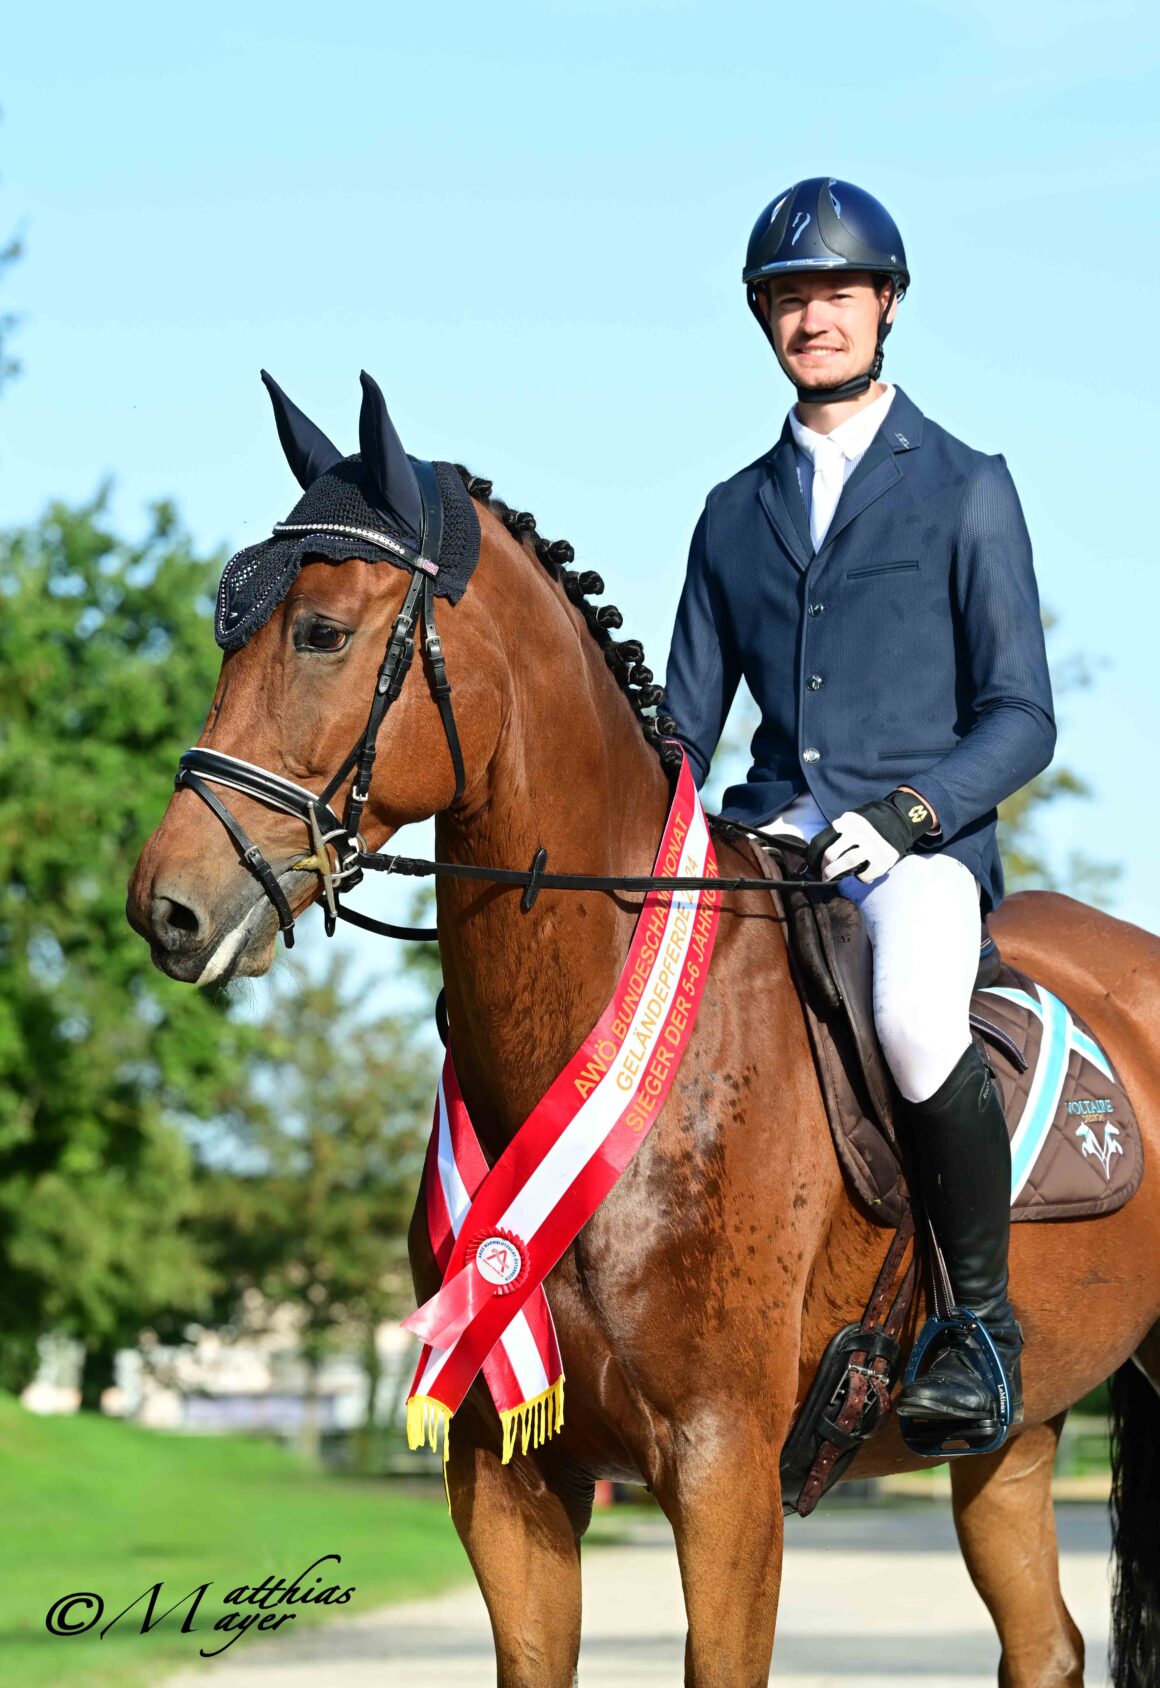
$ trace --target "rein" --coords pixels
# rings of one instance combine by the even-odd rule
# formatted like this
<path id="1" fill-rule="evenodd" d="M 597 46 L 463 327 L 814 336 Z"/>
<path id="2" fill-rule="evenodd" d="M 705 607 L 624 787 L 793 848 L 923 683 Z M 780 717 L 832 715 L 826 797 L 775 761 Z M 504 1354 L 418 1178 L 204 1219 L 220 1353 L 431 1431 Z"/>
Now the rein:
<path id="1" fill-rule="evenodd" d="M 333 936 L 339 920 L 379 935 L 418 941 L 436 940 L 438 928 L 400 927 L 341 905 L 340 892 L 359 884 L 366 870 L 415 877 L 445 877 L 523 887 L 522 911 L 531 910 L 541 889 L 638 892 L 696 890 L 781 892 L 789 889 L 833 887 L 833 881 L 793 876 L 783 879 L 585 875 L 547 871 L 547 850 L 541 846 L 528 870 L 463 864 L 368 851 L 359 829 L 369 794 L 380 729 L 410 670 L 420 629 L 431 689 L 440 712 L 455 777 L 454 803 L 464 794 L 465 770 L 442 648 L 434 617 L 434 587 L 443 535 L 443 506 L 432 463 L 413 461 L 423 505 L 419 548 L 404 547 L 394 536 L 367 532 L 360 536 L 391 551 L 392 562 L 411 569 L 411 578 L 384 654 L 363 733 L 323 791 L 317 794 L 253 763 L 206 747 L 194 747 L 181 755 L 174 788 L 191 790 L 209 807 L 233 839 L 242 861 L 274 908 L 287 949 L 294 944 L 295 918 L 274 868 L 212 786 L 233 789 L 305 823 L 312 852 L 292 862 L 289 871 L 314 871 L 321 877 L 326 935 Z M 795 837 L 779 839 L 742 824 L 713 818 L 720 826 L 758 838 L 765 844 L 801 844 Z M 341 819 L 331 803 L 352 771 L 354 776 Z M 327 532 L 325 522 L 312 531 Z"/>
<path id="2" fill-rule="evenodd" d="M 526 912 L 532 907 L 541 889 L 649 892 L 656 890 L 786 891 L 804 888 L 833 888 L 834 881 L 791 876 L 783 880 L 742 877 L 714 877 L 602 876 L 546 871 L 547 852 L 542 846 L 529 869 L 496 868 L 377 853 L 364 853 L 359 858 L 362 869 L 413 877 L 448 877 L 525 887 L 520 907 Z M 429 941 L 438 937 L 437 928 L 396 928 L 350 909 L 340 909 L 339 918 L 370 931 Z M 800 848 L 800 840 L 789 835 L 782 837 L 761 833 L 756 829 L 711 815 L 708 822 L 760 838 L 765 845 L 789 844 Z"/>

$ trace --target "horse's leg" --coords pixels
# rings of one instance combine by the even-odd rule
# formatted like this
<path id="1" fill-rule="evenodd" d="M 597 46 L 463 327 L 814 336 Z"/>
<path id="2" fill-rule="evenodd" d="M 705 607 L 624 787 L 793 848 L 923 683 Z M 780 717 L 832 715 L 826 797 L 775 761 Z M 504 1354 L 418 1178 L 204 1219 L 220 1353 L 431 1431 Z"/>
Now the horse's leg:
<path id="1" fill-rule="evenodd" d="M 506 1467 L 492 1448 L 473 1441 L 463 1409 L 454 1422 L 447 1473 L 453 1521 L 470 1559 L 490 1616 L 496 1653 L 498 1688 L 574 1688 L 580 1641 L 581 1593 L 579 1540 L 591 1511 L 591 1486 L 575 1475 L 548 1481 L 536 1459 L 517 1456 Z"/>
<path id="2" fill-rule="evenodd" d="M 780 1439 L 744 1423 L 736 1406 L 723 1406 L 718 1418 L 683 1428 L 683 1457 L 671 1483 L 657 1493 L 674 1529 L 688 1623 L 685 1662 L 685 1688 L 765 1688 L 770 1670 L 782 1566 L 783 1521 L 775 1455 L 770 1452 L 780 1446 Z"/>
<path id="3" fill-rule="evenodd" d="M 959 1542 L 973 1582 L 993 1618 L 1002 1646 L 998 1688 L 1083 1688 L 1084 1640 L 1064 1603 L 1060 1587 L 1057 1543 L 1051 1493 L 1052 1469 L 1065 1412 L 1020 1434 L 993 1454 L 960 1458 L 951 1462 L 953 1508 Z"/>

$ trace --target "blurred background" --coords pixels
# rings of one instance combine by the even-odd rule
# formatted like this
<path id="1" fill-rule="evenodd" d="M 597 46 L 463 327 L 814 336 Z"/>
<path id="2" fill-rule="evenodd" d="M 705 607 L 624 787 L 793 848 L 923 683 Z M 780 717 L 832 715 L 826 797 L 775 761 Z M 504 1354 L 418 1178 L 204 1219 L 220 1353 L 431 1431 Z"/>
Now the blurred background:
<path id="1" fill-rule="evenodd" d="M 829 170 L 880 196 L 902 226 L 914 281 L 888 346 L 886 373 L 943 426 L 1010 463 L 1035 544 L 1061 732 L 1054 766 L 1003 810 L 1008 885 L 1058 887 L 1159 932 L 1155 553 L 1147 516 L 1157 426 L 1157 15 L 1132 0 L 897 0 L 802 10 L 753 4 L 567 0 L 549 7 L 222 5 L 198 7 L 25 8 L 0 25 L 0 1277 L 0 1487 L 28 1545 L 0 1577 L 0 1628 L 19 1682 L 155 1680 L 181 1639 L 62 1652 L 43 1637 L 44 1604 L 99 1565 L 133 1594 L 157 1576 L 215 1575 L 343 1540 L 369 1598 L 430 1592 L 466 1569 L 439 1502 L 438 1468 L 404 1453 L 399 1414 L 415 1355 L 395 1321 L 412 1302 L 403 1235 L 418 1181 L 440 1051 L 431 1019 L 438 957 L 344 934 L 328 947 L 313 916 L 268 979 L 200 993 L 164 980 L 123 920 L 124 882 L 167 797 L 177 756 L 199 734 L 218 668 L 210 607 L 223 560 L 283 516 L 295 497 L 257 374 L 263 364 L 346 451 L 356 443 L 359 368 L 377 375 L 409 451 L 464 462 L 599 572 L 661 675 L 690 534 L 708 489 L 775 441 L 792 394 L 746 309 L 739 268 L 753 219 L 793 179 Z M 1073 1498 L 1107 1491 L 1099 1398 L 1074 1424 L 1060 1470 Z M 742 696 L 714 767 L 709 799 L 742 773 L 754 713 Z M 385 917 L 426 916 L 410 893 L 375 883 L 355 900 Z M 429 854 L 430 829 L 416 829 L 400 847 Z"/>

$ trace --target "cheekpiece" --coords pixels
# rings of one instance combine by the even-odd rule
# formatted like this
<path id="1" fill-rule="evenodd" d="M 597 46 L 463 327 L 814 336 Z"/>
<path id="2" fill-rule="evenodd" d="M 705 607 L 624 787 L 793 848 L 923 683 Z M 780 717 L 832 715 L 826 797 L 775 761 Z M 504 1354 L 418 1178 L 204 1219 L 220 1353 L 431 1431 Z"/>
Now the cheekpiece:
<path id="1" fill-rule="evenodd" d="M 305 562 L 317 559 L 338 563 L 358 556 L 370 563 L 388 562 L 406 568 L 422 567 L 432 574 L 435 594 L 459 602 L 479 557 L 480 531 L 477 513 L 457 470 L 449 462 L 432 463 L 443 508 L 443 527 L 437 569 L 419 561 L 419 536 L 390 523 L 374 500 L 374 491 L 359 453 L 339 460 L 308 487 L 283 523 L 276 523 L 271 538 L 239 551 L 226 565 L 218 591 L 215 621 L 215 640 L 225 652 L 240 649 L 268 620 L 289 591 Z"/>

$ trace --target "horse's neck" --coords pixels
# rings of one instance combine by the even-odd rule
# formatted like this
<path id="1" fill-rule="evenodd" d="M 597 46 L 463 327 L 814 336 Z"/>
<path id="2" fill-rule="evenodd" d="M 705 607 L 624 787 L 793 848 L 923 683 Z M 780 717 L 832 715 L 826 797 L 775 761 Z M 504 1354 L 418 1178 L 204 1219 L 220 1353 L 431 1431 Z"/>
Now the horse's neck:
<path id="1" fill-rule="evenodd" d="M 596 1022 L 611 996 L 629 944 L 637 907 L 609 892 L 542 891 L 530 912 L 521 910 L 521 890 L 443 880 L 438 889 L 440 943 L 456 1071 L 480 1138 L 493 1155 L 508 1141 Z M 437 824 L 437 854 L 454 860 L 528 869 L 541 846 L 547 850 L 546 870 L 620 876 L 650 872 L 667 810 L 670 789 L 659 762 L 586 630 L 581 630 L 573 674 L 525 672 L 489 773 L 489 790 L 463 825 L 442 816 Z"/>

